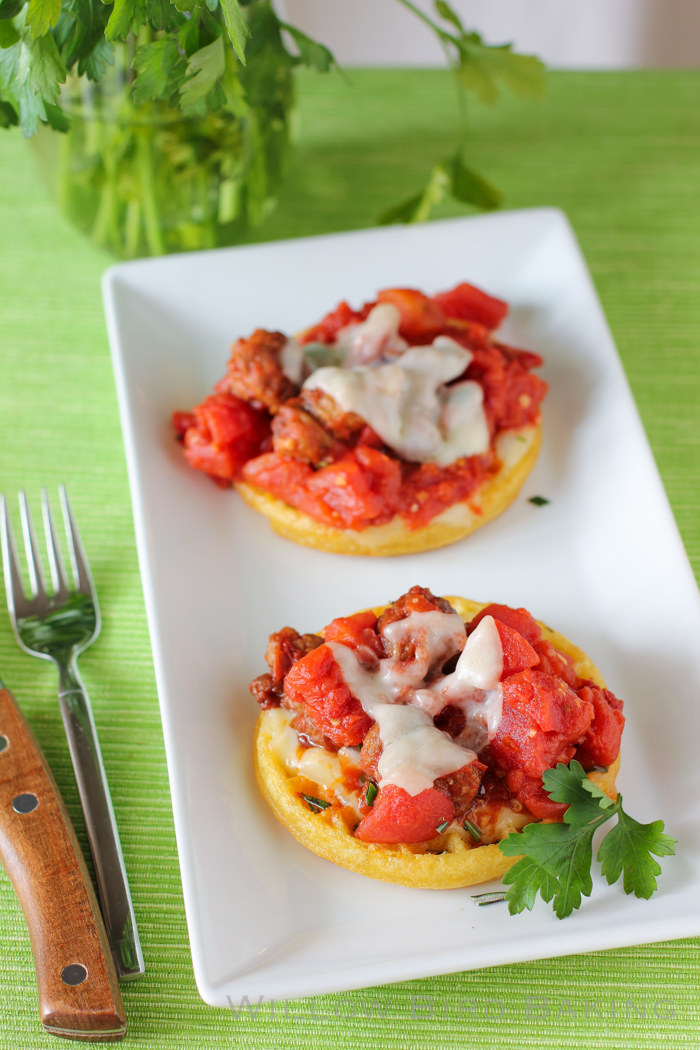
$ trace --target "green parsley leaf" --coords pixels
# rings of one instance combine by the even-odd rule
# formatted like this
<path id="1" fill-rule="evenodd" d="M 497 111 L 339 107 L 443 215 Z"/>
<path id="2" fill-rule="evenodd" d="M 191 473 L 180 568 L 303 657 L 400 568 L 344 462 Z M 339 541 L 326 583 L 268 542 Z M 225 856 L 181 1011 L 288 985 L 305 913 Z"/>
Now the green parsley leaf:
<path id="1" fill-rule="evenodd" d="M 543 506 L 549 504 L 550 500 L 542 496 L 536 495 L 528 499 L 528 502 L 536 506 Z"/>
<path id="2" fill-rule="evenodd" d="M 0 0 L 0 21 L 14 18 L 22 9 L 24 5 L 24 0 Z"/>
<path id="3" fill-rule="evenodd" d="M 51 128 L 62 133 L 66 133 L 70 130 L 71 122 L 69 117 L 65 111 L 59 106 L 48 103 L 45 103 L 46 121 Z"/>
<path id="4" fill-rule="evenodd" d="M 480 34 L 473 32 L 462 35 L 455 40 L 459 55 L 459 77 L 463 87 L 476 93 L 482 101 L 493 104 L 498 98 L 500 85 L 506 85 L 519 97 L 533 97 L 543 94 L 545 89 L 544 64 L 534 56 L 518 54 L 512 51 L 512 44 L 496 46 L 485 45 Z"/>
<path id="5" fill-rule="evenodd" d="M 462 22 L 457 14 L 445 0 L 435 0 L 435 7 L 437 12 L 444 20 L 449 22 L 456 27 L 460 34 L 464 34 L 465 32 Z"/>
<path id="6" fill-rule="evenodd" d="M 123 40 L 132 32 L 136 32 L 147 20 L 146 0 L 114 0 L 114 6 L 105 30 L 105 36 L 108 41 Z"/>
<path id="7" fill-rule="evenodd" d="M 2 101 L 0 101 L 0 128 L 3 128 L 7 129 L 12 126 L 16 126 L 19 122 L 19 117 L 10 103 Z"/>
<path id="8" fill-rule="evenodd" d="M 530 860 L 534 860 L 559 881 L 554 901 L 554 908 L 558 918 L 564 918 L 581 905 L 581 895 L 589 896 L 592 889 L 592 881 L 590 872 L 592 861 L 592 838 L 598 824 L 577 827 L 556 823 L 545 824 L 533 823 L 525 827 L 522 832 L 511 834 L 498 845 L 506 856 L 517 856 L 525 854 L 507 873 L 516 883 L 507 895 L 511 914 L 521 911 L 523 907 L 532 907 L 534 896 L 529 904 L 519 905 L 519 894 L 524 891 L 524 885 L 516 880 L 524 869 L 530 870 Z M 600 823 L 607 819 L 607 814 L 601 814 Z"/>
<path id="9" fill-rule="evenodd" d="M 618 822 L 602 842 L 597 859 L 602 864 L 601 872 L 610 884 L 616 882 L 623 871 L 623 888 L 626 893 L 634 893 L 637 897 L 648 899 L 657 887 L 656 877 L 661 871 L 660 865 L 650 855 L 660 856 L 675 854 L 675 840 L 669 835 L 663 833 L 664 823 L 660 820 L 644 825 L 629 817 L 622 808 L 622 799 L 619 798 Z"/>
<path id="10" fill-rule="evenodd" d="M 512 884 L 511 888 L 505 895 L 505 899 L 509 902 L 509 914 L 516 914 L 521 912 L 525 909 L 532 910 L 539 891 L 544 901 L 549 902 L 559 890 L 559 883 L 556 877 L 550 874 L 546 868 L 531 856 L 526 856 L 506 872 L 502 879 L 505 884 Z"/>
<path id="11" fill-rule="evenodd" d="M 11 21 L 0 21 L 0 49 L 4 50 L 12 47 L 20 41 L 20 35 Z"/>
<path id="12" fill-rule="evenodd" d="M 80 57 L 78 65 L 78 75 L 86 74 L 89 80 L 97 82 L 102 78 L 108 66 L 114 65 L 114 49 L 112 44 L 101 36 L 91 51 Z"/>
<path id="13" fill-rule="evenodd" d="M 624 813 L 621 795 L 615 803 L 598 787 L 590 781 L 579 763 L 573 760 L 568 767 L 562 763 L 543 774 L 543 786 L 552 799 L 568 805 L 563 823 L 535 823 L 527 825 L 522 831 L 511 834 L 498 845 L 503 854 L 520 858 L 502 879 L 511 886 L 506 895 L 511 915 L 532 908 L 538 893 L 547 901 L 552 900 L 557 917 L 564 918 L 581 905 L 582 895 L 589 896 L 591 892 L 592 839 L 596 830 L 616 814 L 619 821 L 602 842 L 597 858 L 602 865 L 602 873 L 611 885 L 624 870 L 623 887 L 625 892 L 648 898 L 656 888 L 655 876 L 660 873 L 660 867 L 651 855 L 662 856 L 674 853 L 675 839 L 663 832 L 662 820 L 643 826 Z"/>
<path id="14" fill-rule="evenodd" d="M 57 48 L 53 35 L 49 33 L 30 42 L 27 36 L 23 37 L 22 46 L 28 54 L 29 84 L 32 90 L 36 95 L 40 95 L 46 102 L 57 103 L 60 92 L 60 87 L 66 80 L 66 69 Z"/>
<path id="15" fill-rule="evenodd" d="M 599 788 L 590 781 L 582 767 L 575 759 L 567 766 L 560 762 L 555 769 L 546 770 L 543 776 L 543 787 L 553 801 L 568 804 L 569 808 L 564 815 L 564 821 L 574 827 L 581 827 L 601 818 L 601 809 L 607 809 L 614 806 L 613 801 Z"/>
<path id="16" fill-rule="evenodd" d="M 186 68 L 187 78 L 180 90 L 181 103 L 184 109 L 192 107 L 205 98 L 223 74 L 225 69 L 225 56 L 223 38 L 219 37 L 210 44 L 193 53 L 189 59 Z"/>
<path id="17" fill-rule="evenodd" d="M 61 13 L 61 0 L 29 0 L 25 24 L 31 31 L 33 38 L 38 38 L 47 33 L 52 26 L 56 26 Z"/>
<path id="18" fill-rule="evenodd" d="M 250 34 L 249 28 L 241 10 L 238 0 L 221 0 L 221 5 L 228 34 L 236 54 L 243 65 L 245 65 L 245 53 L 246 39 Z"/>
<path id="19" fill-rule="evenodd" d="M 422 192 L 395 206 L 385 210 L 380 215 L 378 221 L 380 225 L 385 225 L 401 223 L 414 223 L 426 221 L 433 207 L 442 202 L 451 186 L 451 179 L 443 164 L 438 164 L 434 168 Z"/>
<path id="20" fill-rule="evenodd" d="M 337 68 L 337 64 L 331 51 L 324 45 L 314 40 L 296 28 L 284 22 L 280 22 L 280 27 L 289 33 L 296 45 L 299 52 L 299 57 L 302 64 L 319 72 L 327 72 L 333 67 Z"/>
<path id="21" fill-rule="evenodd" d="M 186 61 L 179 53 L 177 40 L 170 36 L 165 36 L 150 44 L 138 47 L 131 65 L 139 73 L 132 88 L 132 96 L 136 104 L 156 99 L 171 94 L 178 87 L 176 73 L 185 74 Z"/>
<path id="22" fill-rule="evenodd" d="M 502 201 L 502 195 L 498 190 L 479 175 L 464 164 L 459 153 L 454 157 L 442 163 L 450 179 L 450 189 L 453 196 L 464 203 L 472 204 L 483 210 L 493 210 L 499 207 Z"/>
<path id="23" fill-rule="evenodd" d="M 378 792 L 378 785 L 372 780 L 368 780 L 365 795 L 365 801 L 368 806 L 373 806 L 375 800 Z"/>

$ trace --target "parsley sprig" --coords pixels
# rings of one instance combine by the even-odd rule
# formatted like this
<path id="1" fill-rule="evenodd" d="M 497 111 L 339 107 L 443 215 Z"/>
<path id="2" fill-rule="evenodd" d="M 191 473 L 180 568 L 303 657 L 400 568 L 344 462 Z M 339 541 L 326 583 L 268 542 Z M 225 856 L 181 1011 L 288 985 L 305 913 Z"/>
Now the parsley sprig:
<path id="1" fill-rule="evenodd" d="M 648 900 L 657 887 L 656 877 L 662 870 L 653 856 L 674 855 L 676 839 L 664 832 L 664 823 L 660 820 L 641 825 L 624 811 L 620 795 L 615 803 L 599 788 L 589 780 L 581 765 L 575 760 L 567 766 L 562 763 L 543 774 L 544 787 L 552 800 L 569 805 L 562 823 L 533 823 L 503 840 L 498 846 L 506 856 L 522 856 L 503 877 L 503 882 L 510 885 L 505 897 L 508 902 L 510 915 L 532 909 L 538 894 L 547 902 L 552 901 L 557 918 L 564 918 L 581 905 L 582 896 L 591 895 L 592 840 L 596 830 L 616 815 L 617 823 L 607 834 L 598 850 L 597 859 L 601 864 L 601 872 L 609 884 L 616 882 L 622 873 L 624 891 Z"/>

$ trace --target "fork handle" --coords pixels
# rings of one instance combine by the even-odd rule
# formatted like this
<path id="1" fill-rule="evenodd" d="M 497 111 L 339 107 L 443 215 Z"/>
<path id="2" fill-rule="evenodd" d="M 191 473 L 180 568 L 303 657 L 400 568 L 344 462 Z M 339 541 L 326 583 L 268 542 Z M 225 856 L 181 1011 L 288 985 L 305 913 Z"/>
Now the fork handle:
<path id="1" fill-rule="evenodd" d="M 128 980 L 141 976 L 145 969 L 119 836 L 88 694 L 74 663 L 67 668 L 60 667 L 59 701 L 84 817 L 88 840 L 93 860 L 99 899 L 107 937 L 111 947 L 118 980 Z"/>
<path id="2" fill-rule="evenodd" d="M 123 1037 L 126 1031 L 125 1014 L 105 932 L 89 876 L 69 818 L 36 740 L 8 689 L 0 689 L 0 855 L 27 920 L 36 969 L 41 1019 L 46 1032 L 77 1040 L 110 1041 Z"/>

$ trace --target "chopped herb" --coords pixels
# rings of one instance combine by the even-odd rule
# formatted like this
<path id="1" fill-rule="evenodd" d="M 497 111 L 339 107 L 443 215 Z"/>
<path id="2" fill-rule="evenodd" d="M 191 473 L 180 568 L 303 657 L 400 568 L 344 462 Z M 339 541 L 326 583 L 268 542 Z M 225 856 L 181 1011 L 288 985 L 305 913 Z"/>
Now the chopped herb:
<path id="1" fill-rule="evenodd" d="M 499 891 L 473 895 L 470 897 L 478 906 L 482 906 L 501 902 L 505 900 L 506 896 L 505 892 L 497 892 Z"/>
<path id="2" fill-rule="evenodd" d="M 374 803 L 378 792 L 378 786 L 372 779 L 367 782 L 365 797 L 366 804 L 371 807 Z"/>
<path id="3" fill-rule="evenodd" d="M 511 915 L 532 908 L 539 893 L 546 902 L 552 901 L 557 918 L 564 918 L 581 905 L 581 897 L 591 895 L 592 842 L 595 831 L 612 817 L 617 816 L 617 823 L 603 840 L 597 855 L 602 874 L 611 885 L 623 874 L 623 891 L 648 899 L 656 888 L 656 877 L 662 870 L 651 854 L 659 857 L 674 854 L 676 840 L 664 832 L 663 820 L 641 825 L 623 810 L 621 796 L 614 802 L 588 778 L 580 763 L 573 759 L 569 766 L 561 763 L 543 774 L 544 789 L 554 801 L 567 804 L 563 823 L 536 823 L 527 825 L 521 832 L 511 833 L 498 846 L 505 856 L 521 857 L 504 875 L 503 881 L 511 886 L 506 895 Z"/>
<path id="4" fill-rule="evenodd" d="M 537 495 L 529 498 L 528 502 L 536 506 L 543 506 L 549 504 L 551 500 L 541 496 Z"/>
<path id="5" fill-rule="evenodd" d="M 450 825 L 450 821 L 445 820 L 438 824 L 436 828 L 436 832 L 440 834 L 444 833 Z"/>
<path id="6" fill-rule="evenodd" d="M 516 439 L 520 442 L 522 443 L 526 443 L 527 439 L 525 436 L 521 435 L 516 435 Z"/>
<path id="7" fill-rule="evenodd" d="M 481 842 L 481 829 L 469 820 L 465 818 L 463 825 L 464 829 L 469 833 L 476 842 Z"/>
<path id="8" fill-rule="evenodd" d="M 300 796 L 309 806 L 314 812 L 319 812 L 326 809 L 331 805 L 329 802 L 319 798 L 305 794 L 301 794 Z"/>

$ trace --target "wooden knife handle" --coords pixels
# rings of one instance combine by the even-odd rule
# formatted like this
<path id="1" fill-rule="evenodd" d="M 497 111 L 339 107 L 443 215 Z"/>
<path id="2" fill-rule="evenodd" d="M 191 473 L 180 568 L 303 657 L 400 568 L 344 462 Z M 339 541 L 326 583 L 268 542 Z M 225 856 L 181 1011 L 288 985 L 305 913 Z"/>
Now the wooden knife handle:
<path id="1" fill-rule="evenodd" d="M 126 1021 L 115 970 L 93 888 L 71 822 L 36 740 L 8 689 L 0 688 L 0 857 L 11 880 L 27 921 L 36 968 L 41 1019 L 46 1032 L 72 1039 L 91 1041 L 114 1041 L 126 1034 Z"/>

